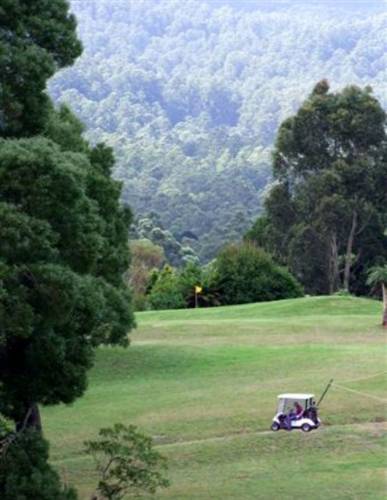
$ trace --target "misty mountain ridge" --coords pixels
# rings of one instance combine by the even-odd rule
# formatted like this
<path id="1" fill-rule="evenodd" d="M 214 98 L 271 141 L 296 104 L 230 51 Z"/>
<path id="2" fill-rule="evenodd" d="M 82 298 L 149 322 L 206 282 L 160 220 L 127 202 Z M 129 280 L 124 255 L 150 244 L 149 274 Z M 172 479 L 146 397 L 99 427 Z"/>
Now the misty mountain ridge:
<path id="1" fill-rule="evenodd" d="M 68 102 L 88 128 L 88 138 L 95 142 L 103 140 L 115 148 L 117 159 L 116 176 L 124 182 L 124 201 L 130 204 L 139 219 L 151 211 L 157 213 L 164 226 L 178 236 L 189 231 L 199 238 L 191 241 L 204 260 L 208 260 L 225 241 L 240 237 L 261 209 L 262 198 L 270 182 L 270 152 L 278 127 L 283 120 L 294 112 L 319 80 L 326 77 L 334 90 L 349 84 L 371 85 L 377 97 L 386 109 L 387 52 L 387 15 L 384 2 L 258 2 L 217 0 L 210 2 L 190 0 L 183 3 L 173 0 L 158 2 L 140 1 L 103 1 L 71 2 L 78 19 L 80 36 L 86 49 L 74 67 L 64 70 L 51 81 L 50 91 L 56 102 Z"/>

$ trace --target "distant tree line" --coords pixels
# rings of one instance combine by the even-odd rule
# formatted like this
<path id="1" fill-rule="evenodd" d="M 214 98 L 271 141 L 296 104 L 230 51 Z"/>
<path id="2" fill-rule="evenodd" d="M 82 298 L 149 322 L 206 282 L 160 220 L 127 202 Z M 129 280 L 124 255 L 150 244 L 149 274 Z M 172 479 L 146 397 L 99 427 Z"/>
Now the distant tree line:
<path id="1" fill-rule="evenodd" d="M 302 287 L 285 268 L 275 263 L 269 254 L 252 243 L 234 244 L 227 245 L 212 262 L 204 266 L 194 262 L 190 262 L 179 268 L 175 268 L 166 263 L 161 248 L 153 244 L 148 240 L 138 240 L 131 243 L 133 258 L 130 276 L 130 281 L 134 291 L 134 302 L 137 310 L 158 309 L 174 309 L 198 307 L 208 307 L 274 300 L 299 297 L 303 295 Z M 197 286 L 200 290 L 195 298 L 195 290 Z"/>

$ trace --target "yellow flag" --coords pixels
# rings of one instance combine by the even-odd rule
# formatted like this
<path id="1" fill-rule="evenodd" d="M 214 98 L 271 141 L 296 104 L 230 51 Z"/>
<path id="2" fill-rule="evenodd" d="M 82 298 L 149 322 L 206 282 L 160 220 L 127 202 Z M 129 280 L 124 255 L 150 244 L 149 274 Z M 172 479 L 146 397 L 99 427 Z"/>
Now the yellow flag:
<path id="1" fill-rule="evenodd" d="M 195 292 L 198 294 L 202 292 L 202 287 L 200 286 L 195 286 Z"/>

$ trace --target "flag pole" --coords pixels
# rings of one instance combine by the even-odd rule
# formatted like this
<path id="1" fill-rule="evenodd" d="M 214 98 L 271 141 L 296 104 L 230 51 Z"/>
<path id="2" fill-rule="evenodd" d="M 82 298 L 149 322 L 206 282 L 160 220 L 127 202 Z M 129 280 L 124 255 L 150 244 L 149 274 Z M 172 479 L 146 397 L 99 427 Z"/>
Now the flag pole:
<path id="1" fill-rule="evenodd" d="M 198 308 L 199 306 L 198 300 L 198 296 L 202 291 L 202 286 L 197 285 L 196 284 L 194 288 L 195 296 L 195 308 Z"/>

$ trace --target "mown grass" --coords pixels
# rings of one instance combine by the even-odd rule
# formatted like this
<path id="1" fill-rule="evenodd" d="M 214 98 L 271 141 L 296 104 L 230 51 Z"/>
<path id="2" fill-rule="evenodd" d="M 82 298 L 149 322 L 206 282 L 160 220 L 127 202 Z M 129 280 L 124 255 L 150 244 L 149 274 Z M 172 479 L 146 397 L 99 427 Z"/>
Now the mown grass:
<path id="1" fill-rule="evenodd" d="M 156 498 L 193 499 L 295 498 L 382 499 L 386 495 L 385 456 L 385 381 L 386 361 L 385 338 L 380 327 L 380 302 L 348 297 L 318 297 L 224 308 L 141 313 L 137 315 L 138 329 L 133 335 L 130 349 L 100 348 L 97 353 L 95 366 L 90 375 L 90 387 L 84 397 L 69 407 L 63 406 L 44 409 L 44 422 L 47 436 L 51 442 L 51 455 L 53 463 L 67 480 L 78 487 L 81 498 L 89 498 L 95 478 L 91 461 L 82 452 L 82 441 L 95 437 L 99 428 L 116 422 L 133 423 L 152 435 L 160 449 L 169 458 L 172 487 L 157 494 Z M 271 434 L 266 432 L 274 412 L 276 395 L 281 392 L 312 392 L 319 394 L 330 377 L 355 393 L 333 386 L 321 409 L 324 427 L 317 432 L 305 435 L 299 432 Z"/>

